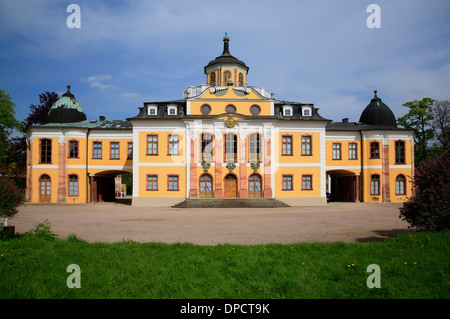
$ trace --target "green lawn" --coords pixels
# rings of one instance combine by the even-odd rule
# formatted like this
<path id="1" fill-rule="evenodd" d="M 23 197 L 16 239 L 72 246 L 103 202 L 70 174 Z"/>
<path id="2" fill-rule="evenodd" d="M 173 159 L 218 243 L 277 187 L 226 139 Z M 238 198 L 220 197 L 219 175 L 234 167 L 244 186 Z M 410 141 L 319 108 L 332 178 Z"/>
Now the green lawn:
<path id="1" fill-rule="evenodd" d="M 188 244 L 139 243 L 130 241 L 112 244 L 96 243 L 90 244 L 71 236 L 67 239 L 50 239 L 44 228 L 38 235 L 29 233 L 16 235 L 12 239 L 4 235 L 0 241 L 0 298 L 165 298 L 185 298 L 189 299 L 218 298 L 234 299 L 333 298 L 446 298 L 450 297 L 450 271 L 449 266 L 450 232 L 432 232 L 406 233 L 385 242 L 357 243 L 324 243 L 281 245 L 277 244 L 248 246 L 234 245 L 201 246 Z M 77 264 L 81 271 L 81 288 L 68 289 L 66 282 L 71 273 L 66 271 L 69 264 Z M 368 288 L 365 281 L 372 274 L 366 270 L 370 264 L 377 264 L 380 268 L 381 288 Z"/>

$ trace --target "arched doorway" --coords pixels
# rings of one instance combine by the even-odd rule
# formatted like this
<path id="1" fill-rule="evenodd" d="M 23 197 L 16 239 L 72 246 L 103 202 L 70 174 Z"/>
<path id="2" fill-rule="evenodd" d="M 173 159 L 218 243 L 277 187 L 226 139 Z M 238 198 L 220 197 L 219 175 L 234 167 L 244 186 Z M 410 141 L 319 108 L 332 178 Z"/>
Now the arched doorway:
<path id="1" fill-rule="evenodd" d="M 39 181 L 40 188 L 39 195 L 40 193 L 39 200 L 41 202 L 50 202 L 51 200 L 51 179 L 48 175 L 44 174 L 39 178 Z"/>
<path id="2" fill-rule="evenodd" d="M 237 180 L 236 176 L 232 174 L 228 174 L 225 178 L 224 183 L 224 188 L 225 198 L 236 198 L 237 196 Z"/>
<path id="3" fill-rule="evenodd" d="M 351 202 L 355 202 L 359 201 L 360 195 L 360 185 L 359 176 L 353 172 L 346 170 L 331 170 L 326 172 L 328 176 L 327 185 L 328 191 L 330 198 L 330 200 L 334 201 Z"/>
<path id="4" fill-rule="evenodd" d="M 211 198 L 213 197 L 212 177 L 208 174 L 203 174 L 200 178 L 200 198 Z"/>
<path id="5" fill-rule="evenodd" d="M 259 174 L 254 174 L 249 177 L 249 197 L 254 198 L 260 198 L 261 196 L 262 184 L 262 180 Z"/>

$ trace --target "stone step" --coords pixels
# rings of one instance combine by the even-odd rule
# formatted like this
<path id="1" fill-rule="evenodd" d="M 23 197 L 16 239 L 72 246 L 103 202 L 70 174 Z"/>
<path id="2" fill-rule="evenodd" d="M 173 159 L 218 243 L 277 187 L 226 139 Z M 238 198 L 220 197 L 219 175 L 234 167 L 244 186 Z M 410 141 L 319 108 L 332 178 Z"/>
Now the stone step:
<path id="1" fill-rule="evenodd" d="M 279 200 L 271 198 L 262 198 L 258 199 L 187 199 L 182 202 L 177 204 L 171 207 L 180 208 L 249 208 L 254 207 L 258 208 L 269 207 L 289 207 L 289 205 Z"/>

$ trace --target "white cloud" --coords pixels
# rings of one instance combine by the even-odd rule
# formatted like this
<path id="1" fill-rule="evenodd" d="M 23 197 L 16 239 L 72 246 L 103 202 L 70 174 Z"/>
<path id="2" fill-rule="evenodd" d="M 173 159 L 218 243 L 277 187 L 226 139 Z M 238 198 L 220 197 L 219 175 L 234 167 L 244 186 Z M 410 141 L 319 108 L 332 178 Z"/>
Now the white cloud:
<path id="1" fill-rule="evenodd" d="M 89 83 L 89 86 L 97 88 L 103 90 L 114 88 L 115 88 L 115 86 L 111 84 L 106 84 L 101 82 L 111 80 L 114 78 L 111 75 L 107 74 L 104 75 L 92 75 L 86 78 L 81 78 L 82 81 L 85 82 Z"/>
<path id="2" fill-rule="evenodd" d="M 138 96 L 138 94 L 133 92 L 123 92 L 121 96 L 125 98 L 133 98 Z"/>

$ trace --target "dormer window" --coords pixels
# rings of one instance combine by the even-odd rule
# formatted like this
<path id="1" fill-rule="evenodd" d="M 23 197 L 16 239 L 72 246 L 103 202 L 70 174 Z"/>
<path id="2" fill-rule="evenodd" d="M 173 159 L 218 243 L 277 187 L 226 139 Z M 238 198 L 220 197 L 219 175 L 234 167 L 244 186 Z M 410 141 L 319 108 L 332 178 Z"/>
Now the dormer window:
<path id="1" fill-rule="evenodd" d="M 153 115 L 153 116 L 157 115 L 157 107 L 155 106 L 148 106 L 148 115 Z"/>
<path id="2" fill-rule="evenodd" d="M 303 107 L 302 110 L 302 116 L 303 116 L 307 117 L 312 116 L 312 111 L 311 107 Z"/>
<path id="3" fill-rule="evenodd" d="M 168 106 L 168 115 L 177 115 L 177 107 L 175 106 Z"/>
<path id="4" fill-rule="evenodd" d="M 293 114 L 293 107 L 291 106 L 283 106 L 283 116 L 292 116 Z"/>

